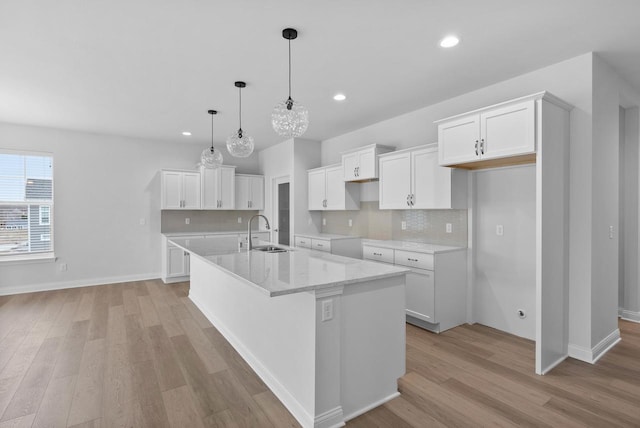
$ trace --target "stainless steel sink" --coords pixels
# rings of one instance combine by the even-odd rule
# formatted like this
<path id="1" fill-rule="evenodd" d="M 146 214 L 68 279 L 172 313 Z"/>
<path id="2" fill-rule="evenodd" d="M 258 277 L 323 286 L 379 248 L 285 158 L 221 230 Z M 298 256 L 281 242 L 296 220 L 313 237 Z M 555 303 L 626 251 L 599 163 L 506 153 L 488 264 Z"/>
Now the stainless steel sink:
<path id="1" fill-rule="evenodd" d="M 289 250 L 287 249 L 271 245 L 267 245 L 265 246 L 261 246 L 253 247 L 253 251 L 254 250 L 271 253 L 277 253 L 288 252 Z"/>

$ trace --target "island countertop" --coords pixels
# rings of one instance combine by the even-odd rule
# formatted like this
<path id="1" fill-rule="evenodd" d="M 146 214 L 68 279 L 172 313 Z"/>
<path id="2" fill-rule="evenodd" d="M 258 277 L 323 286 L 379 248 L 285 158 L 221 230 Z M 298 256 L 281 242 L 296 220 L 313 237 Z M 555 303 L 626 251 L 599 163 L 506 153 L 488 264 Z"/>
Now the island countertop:
<path id="1" fill-rule="evenodd" d="M 399 267 L 299 248 L 291 249 L 287 252 L 269 253 L 255 250 L 249 251 L 220 243 L 210 239 L 169 239 L 173 244 L 223 270 L 272 297 L 363 282 L 407 274 L 409 270 Z"/>

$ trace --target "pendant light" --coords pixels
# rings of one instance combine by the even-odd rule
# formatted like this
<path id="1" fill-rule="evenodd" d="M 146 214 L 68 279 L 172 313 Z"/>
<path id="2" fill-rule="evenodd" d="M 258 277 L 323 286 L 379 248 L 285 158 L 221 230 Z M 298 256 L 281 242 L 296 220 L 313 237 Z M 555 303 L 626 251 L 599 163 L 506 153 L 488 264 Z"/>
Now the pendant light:
<path id="1" fill-rule="evenodd" d="M 306 132 L 309 122 L 309 114 L 306 108 L 291 98 L 291 40 L 297 39 L 297 30 L 291 28 L 287 28 L 282 31 L 282 36 L 289 41 L 289 95 L 287 99 L 277 104 L 272 113 L 272 126 L 276 133 L 284 137 L 298 137 L 302 135 Z"/>
<path id="2" fill-rule="evenodd" d="M 213 142 L 213 117 L 217 114 L 217 110 L 208 110 L 208 112 L 211 116 L 211 125 L 212 129 L 211 134 L 211 147 L 204 149 L 201 155 L 201 163 L 205 168 L 212 169 L 218 168 L 223 162 L 223 157 L 220 151 L 214 149 Z"/>
<path id="3" fill-rule="evenodd" d="M 241 91 L 246 85 L 246 83 L 241 81 L 237 81 L 233 84 L 239 89 L 239 128 L 237 132 L 230 135 L 227 139 L 227 149 L 232 156 L 242 158 L 250 156 L 254 149 L 254 142 L 252 137 L 248 136 L 243 133 L 241 121 L 242 115 Z"/>

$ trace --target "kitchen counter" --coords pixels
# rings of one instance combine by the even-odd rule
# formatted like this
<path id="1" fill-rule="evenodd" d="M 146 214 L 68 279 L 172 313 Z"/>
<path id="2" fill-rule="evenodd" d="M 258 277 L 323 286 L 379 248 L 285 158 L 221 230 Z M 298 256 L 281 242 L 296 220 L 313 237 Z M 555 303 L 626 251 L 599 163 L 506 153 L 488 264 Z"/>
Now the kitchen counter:
<path id="1" fill-rule="evenodd" d="M 352 239 L 360 239 L 360 236 L 344 235 L 333 234 L 323 233 L 297 233 L 296 231 L 295 236 L 304 237 L 312 239 L 316 238 L 317 239 L 331 240 Z"/>
<path id="2" fill-rule="evenodd" d="M 254 250 L 250 252 L 244 249 L 205 239 L 171 239 L 170 242 L 193 255 L 201 257 L 206 262 L 214 265 L 271 297 L 357 283 L 396 276 L 400 276 L 407 272 L 407 269 L 316 251 L 298 248 L 282 253 L 270 253 Z M 262 242 L 257 245 L 267 244 Z"/>
<path id="3" fill-rule="evenodd" d="M 344 422 L 399 396 L 397 381 L 405 372 L 405 293 L 406 269 L 304 249 L 297 249 L 283 253 L 269 253 L 240 249 L 232 241 L 202 238 L 174 239 L 170 242 L 190 254 L 190 279 L 189 298 L 245 360 L 303 427 L 325 428 L 343 426 Z"/>
<path id="4" fill-rule="evenodd" d="M 165 237 L 170 238 L 178 236 L 198 236 L 221 235 L 233 235 L 242 234 L 247 235 L 247 230 L 246 228 L 242 230 L 232 231 L 217 231 L 211 232 L 213 231 L 197 232 L 184 232 L 166 233 L 162 233 Z M 252 230 L 252 233 L 269 233 L 269 230 Z"/>
<path id="5" fill-rule="evenodd" d="M 368 239 L 366 240 L 362 240 L 362 245 L 386 248 L 430 254 L 444 253 L 454 251 L 466 250 L 468 248 L 464 247 L 448 246 L 432 244 L 404 241 L 382 240 L 372 240 Z"/>

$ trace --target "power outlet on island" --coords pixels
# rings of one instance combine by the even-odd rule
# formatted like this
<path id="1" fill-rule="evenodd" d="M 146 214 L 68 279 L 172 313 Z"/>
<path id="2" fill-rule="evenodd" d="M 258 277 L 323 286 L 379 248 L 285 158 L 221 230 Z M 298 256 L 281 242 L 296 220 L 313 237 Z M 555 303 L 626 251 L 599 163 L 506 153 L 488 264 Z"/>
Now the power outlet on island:
<path id="1" fill-rule="evenodd" d="M 323 218 L 322 221 L 322 225 L 325 226 L 326 226 L 326 218 Z"/>
<path id="2" fill-rule="evenodd" d="M 446 223 L 446 233 L 452 233 L 452 224 L 450 223 Z"/>
<path id="3" fill-rule="evenodd" d="M 351 227 L 353 226 L 353 222 L 352 219 L 348 219 L 348 226 Z"/>

